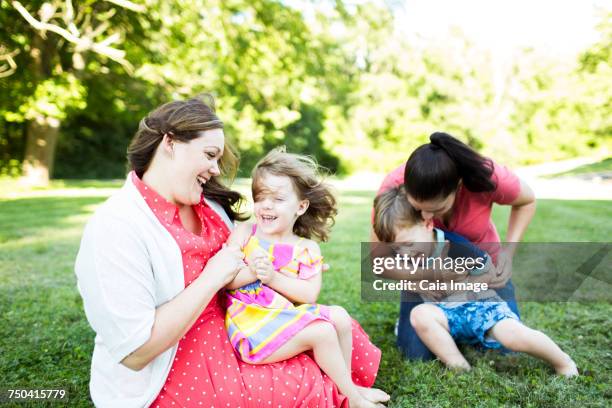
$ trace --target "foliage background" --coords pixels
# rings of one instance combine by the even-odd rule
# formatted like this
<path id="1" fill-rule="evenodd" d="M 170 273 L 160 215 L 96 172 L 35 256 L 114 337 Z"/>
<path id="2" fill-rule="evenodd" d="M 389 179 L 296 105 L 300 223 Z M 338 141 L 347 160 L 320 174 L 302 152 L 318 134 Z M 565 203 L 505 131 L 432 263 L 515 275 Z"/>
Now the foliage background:
<path id="1" fill-rule="evenodd" d="M 82 51 L 55 33 L 47 32 L 44 38 L 15 9 L 13 1 L 0 0 L 0 44 L 4 52 L 17 51 L 15 73 L 0 79 L 0 174 L 20 175 L 27 142 L 28 122 L 38 114 L 61 121 L 55 156 L 54 176 L 60 178 L 115 178 L 125 174 L 125 150 L 141 116 L 162 102 L 210 91 L 216 94 L 219 113 L 243 158 L 242 170 L 247 173 L 256 159 L 273 145 L 286 144 L 290 150 L 312 154 L 323 164 L 339 174 L 361 170 L 382 171 L 401 163 L 413 148 L 425 142 L 431 132 L 444 129 L 498 160 L 511 164 L 536 163 L 588 154 L 611 147 L 611 80 L 612 13 L 601 12 L 600 39 L 573 60 L 556 60 L 528 48 L 516 53 L 500 78 L 490 52 L 473 44 L 458 30 L 446 42 L 420 44 L 402 34 L 392 8 L 382 1 L 345 2 L 339 1 L 214 0 L 178 1 L 145 0 L 136 3 L 145 7 L 140 12 L 118 7 L 111 2 L 91 0 L 73 1 L 74 13 L 91 17 L 91 28 L 104 21 L 109 27 L 97 40 L 116 35 L 114 46 L 126 52 L 124 65 L 91 51 Z M 65 2 L 32 0 L 23 5 L 34 16 L 41 18 L 45 5 L 54 4 L 56 14 L 48 21 L 62 26 L 66 20 Z M 37 46 L 42 50 L 44 74 L 32 67 Z"/>
<path id="2" fill-rule="evenodd" d="M 612 13 L 602 13 L 598 40 L 573 59 L 555 59 L 532 48 L 518 51 L 500 73 L 492 54 L 472 43 L 458 30 L 446 42 L 423 43 L 404 35 L 391 1 L 291 0 L 133 0 L 22 0 L 20 4 L 37 19 L 87 35 L 95 42 L 109 42 L 122 56 L 116 60 L 78 46 L 53 32 L 36 30 L 15 8 L 16 0 L 0 0 L 0 175 L 21 176 L 34 119 L 59 124 L 53 171 L 56 178 L 119 178 L 125 174 L 125 149 L 140 119 L 160 103 L 208 91 L 215 93 L 226 132 L 242 153 L 242 169 L 246 174 L 259 156 L 273 146 L 284 143 L 293 151 L 310 153 L 337 174 L 388 170 L 401 162 L 435 130 L 445 130 L 508 165 L 535 163 L 610 151 Z M 377 385 L 394 394 L 390 407 L 415 406 L 437 407 L 462 406 L 605 407 L 612 400 L 609 303 L 524 303 L 520 306 L 526 322 L 548 333 L 575 358 L 584 375 L 572 381 L 558 378 L 541 362 L 526 356 L 479 355 L 467 352 L 476 369 L 465 375 L 456 375 L 435 362 L 417 363 L 402 360 L 392 336 L 398 305 L 361 303 L 355 272 L 359 267 L 359 240 L 368 238 L 371 203 L 377 186 L 360 179 L 358 189 L 340 189 L 339 202 L 341 209 L 331 241 L 322 247 L 333 268 L 325 277 L 320 302 L 345 305 L 384 352 Z M 0 372 L 5 388 L 69 388 L 71 406 L 91 406 L 87 388 L 94 333 L 86 322 L 72 267 L 85 221 L 121 183 L 104 180 L 54 180 L 48 188 L 31 190 L 0 176 Z M 524 240 L 531 242 L 574 240 L 595 242 L 609 240 L 611 223 L 609 200 L 560 199 L 538 199 L 538 212 Z M 494 220 L 503 236 L 510 208 L 495 208 Z M 586 172 L 610 173 L 611 158 L 586 167 Z M 574 193 L 571 182 L 561 178 L 553 187 Z M 608 184 L 591 183 L 587 188 L 603 190 Z M 51 140 L 43 131 L 40 140 Z"/>

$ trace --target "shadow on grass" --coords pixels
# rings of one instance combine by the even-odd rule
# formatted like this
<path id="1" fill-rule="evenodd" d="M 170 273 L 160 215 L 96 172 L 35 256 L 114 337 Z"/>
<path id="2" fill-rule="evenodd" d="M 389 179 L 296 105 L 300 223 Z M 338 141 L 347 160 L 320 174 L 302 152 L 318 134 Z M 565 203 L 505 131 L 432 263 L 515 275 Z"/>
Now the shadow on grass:
<path id="1" fill-rule="evenodd" d="M 51 180 L 48 186 L 42 186 L 36 187 L 26 185 L 18 178 L 0 177 L 0 198 L 10 193 L 20 192 L 26 194 L 30 192 L 52 191 L 59 189 L 85 189 L 108 188 L 120 188 L 124 180 L 105 179 L 101 180 L 73 179 L 57 179 Z"/>
<path id="2" fill-rule="evenodd" d="M 0 201 L 0 244 L 7 241 L 26 237 L 38 234 L 41 229 L 61 229 L 81 223 L 81 220 L 75 220 L 80 216 L 85 216 L 93 211 L 93 206 L 102 203 L 106 198 L 102 197 L 34 197 Z"/>

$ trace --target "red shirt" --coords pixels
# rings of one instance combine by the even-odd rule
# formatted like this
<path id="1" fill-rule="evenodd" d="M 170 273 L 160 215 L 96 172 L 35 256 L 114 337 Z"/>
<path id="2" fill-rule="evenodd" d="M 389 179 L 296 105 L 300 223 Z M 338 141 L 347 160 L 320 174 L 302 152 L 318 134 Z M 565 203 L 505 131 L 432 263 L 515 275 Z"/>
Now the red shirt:
<path id="1" fill-rule="evenodd" d="M 457 233 L 474 243 L 500 243 L 500 237 L 491 219 L 492 203 L 509 204 L 517 198 L 520 192 L 520 180 L 514 173 L 505 166 L 494 163 L 494 171 L 491 178 L 497 187 L 494 192 L 475 193 L 468 190 L 462 185 L 458 190 L 453 207 L 453 214 L 448 225 L 443 224 L 439 219 L 433 219 L 436 227 Z M 385 177 L 376 195 L 404 183 L 404 172 L 406 164 L 403 164 Z"/>
<path id="2" fill-rule="evenodd" d="M 304 353 L 285 361 L 273 364 L 251 365 L 238 359 L 229 341 L 225 326 L 225 312 L 217 293 L 194 324 L 179 342 L 177 352 L 169 374 L 162 389 L 151 407 L 293 407 L 346 407 L 348 402 L 329 378 L 323 374 L 312 358 Z M 132 173 L 132 180 L 158 219 L 175 239 L 181 251 L 184 268 L 185 287 L 197 278 L 208 261 L 221 247 L 230 233 L 220 216 L 202 200 L 193 207 L 201 223 L 201 235 L 196 235 L 186 230 L 182 225 L 177 207 L 167 201 Z M 353 381 L 358 385 L 371 386 L 375 380 L 381 355 L 380 350 L 370 342 L 367 335 L 357 322 L 353 321 L 353 353 L 352 357 Z"/>

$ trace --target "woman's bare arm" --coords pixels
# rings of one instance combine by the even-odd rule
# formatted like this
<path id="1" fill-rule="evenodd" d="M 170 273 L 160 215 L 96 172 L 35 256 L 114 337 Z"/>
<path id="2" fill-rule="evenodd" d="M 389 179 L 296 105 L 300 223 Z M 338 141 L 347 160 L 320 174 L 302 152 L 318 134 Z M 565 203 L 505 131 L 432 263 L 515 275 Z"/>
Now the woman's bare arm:
<path id="1" fill-rule="evenodd" d="M 521 186 L 518 197 L 511 203 L 512 209 L 509 218 L 506 236 L 506 242 L 519 242 L 522 238 L 534 215 L 536 210 L 536 198 L 534 193 L 528 184 L 521 180 L 520 182 Z"/>
<path id="2" fill-rule="evenodd" d="M 522 180 L 520 180 L 520 191 L 518 197 L 510 204 L 512 207 L 508 222 L 508 227 L 506 235 L 506 241 L 503 245 L 497 259 L 497 274 L 490 282 L 492 286 L 498 288 L 504 286 L 511 277 L 512 271 L 512 259 L 515 253 L 518 243 L 522 238 L 530 223 L 536 211 L 536 199 L 533 190 Z"/>

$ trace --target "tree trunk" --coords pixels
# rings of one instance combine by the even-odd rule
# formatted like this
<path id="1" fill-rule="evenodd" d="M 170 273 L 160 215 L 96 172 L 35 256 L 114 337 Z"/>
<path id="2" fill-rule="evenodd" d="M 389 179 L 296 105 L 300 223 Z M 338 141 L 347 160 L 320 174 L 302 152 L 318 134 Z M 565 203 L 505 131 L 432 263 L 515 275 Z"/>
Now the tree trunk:
<path id="1" fill-rule="evenodd" d="M 56 144 L 61 120 L 38 113 L 28 121 L 26 132 L 26 148 L 23 166 L 23 181 L 27 184 L 33 186 L 44 186 L 48 185 L 52 172 Z M 52 75 L 52 62 L 53 48 L 52 44 L 48 39 L 44 39 L 39 35 L 34 35 L 30 52 L 32 59 L 31 71 L 35 79 L 35 84 L 41 82 Z"/>
<path id="2" fill-rule="evenodd" d="M 59 132 L 59 127 L 60 123 L 59 119 L 39 115 L 38 117 L 29 121 L 27 128 L 26 150 L 23 165 L 23 179 L 26 184 L 33 186 L 47 186 L 52 174 L 56 144 Z"/>

